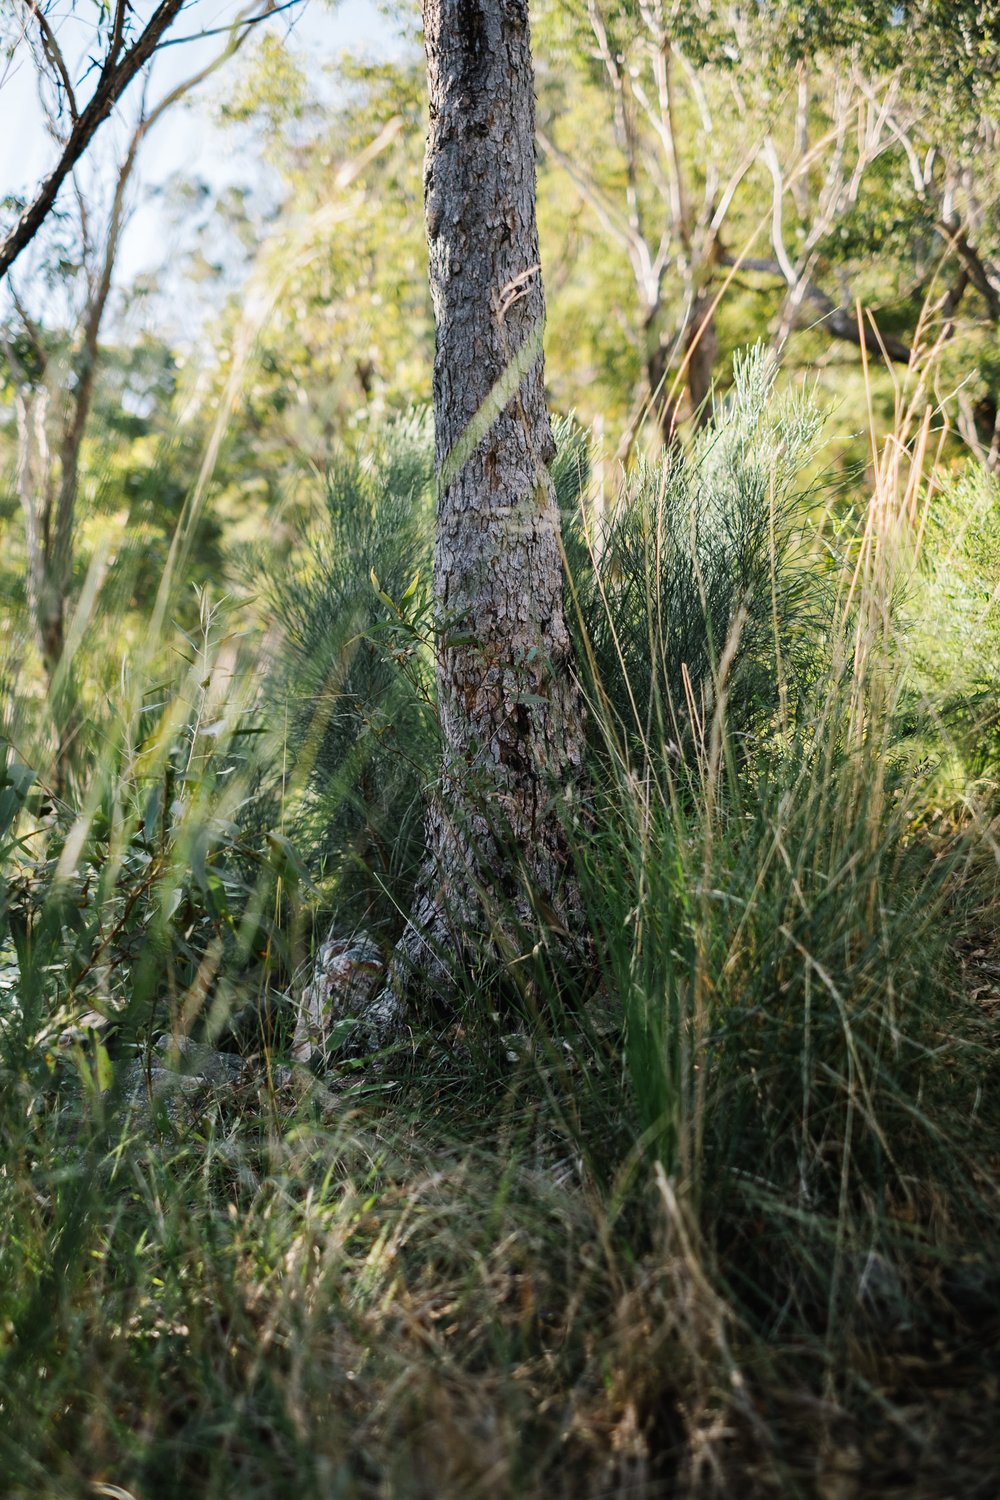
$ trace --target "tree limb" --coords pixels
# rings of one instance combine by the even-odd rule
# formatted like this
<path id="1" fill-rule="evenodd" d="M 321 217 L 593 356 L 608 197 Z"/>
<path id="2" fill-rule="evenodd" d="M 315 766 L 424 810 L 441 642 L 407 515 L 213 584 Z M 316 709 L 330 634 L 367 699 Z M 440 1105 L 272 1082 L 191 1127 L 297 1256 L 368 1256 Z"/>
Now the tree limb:
<path id="1" fill-rule="evenodd" d="M 578 190 L 582 198 L 594 212 L 605 229 L 631 256 L 635 247 L 637 237 L 633 229 L 622 217 L 615 206 L 597 186 L 579 170 L 571 156 L 560 149 L 541 125 L 536 127 L 536 138 L 543 151 L 565 171 Z"/>
<path id="2" fill-rule="evenodd" d="M 0 277 L 4 276 L 41 227 L 52 208 L 64 181 L 81 158 L 98 129 L 108 117 L 128 86 L 153 55 L 162 37 L 181 11 L 185 0 L 162 0 L 138 40 L 118 58 L 120 20 L 124 13 L 124 3 L 120 4 L 115 23 L 117 41 L 113 43 L 93 94 L 75 120 L 56 165 L 43 181 L 33 201 L 25 208 L 17 222 L 0 244 Z"/>
<path id="3" fill-rule="evenodd" d="M 171 89 L 138 121 L 118 171 L 102 257 L 84 313 L 81 343 L 74 362 L 76 385 L 60 445 L 60 480 L 50 569 L 58 587 L 64 591 L 68 585 L 73 521 L 78 485 L 79 457 L 92 402 L 100 332 L 110 292 L 122 234 L 127 221 L 126 194 L 144 138 L 166 112 L 218 70 L 241 47 L 249 34 L 248 22 L 262 19 L 273 10 L 275 0 L 259 0 L 242 11 L 224 46 L 220 48 L 213 59 Z"/>
<path id="4" fill-rule="evenodd" d="M 43 50 L 57 73 L 67 100 L 71 120 L 76 121 L 78 117 L 78 110 L 73 86 L 56 36 L 38 0 L 22 0 L 30 13 L 35 17 L 42 39 Z"/>
<path id="5" fill-rule="evenodd" d="M 283 0 L 283 4 L 274 0 L 263 13 L 248 18 L 243 16 L 228 25 L 209 28 L 197 33 L 190 33 L 166 39 L 162 44 L 162 48 L 178 46 L 220 35 L 230 34 L 240 27 L 251 27 L 271 17 L 305 3 L 305 0 Z"/>
<path id="6" fill-rule="evenodd" d="M 860 336 L 857 321 L 851 311 L 837 302 L 811 282 L 802 292 L 803 299 L 812 304 L 819 314 L 817 321 L 828 332 L 836 338 L 860 347 Z M 908 364 L 911 358 L 911 348 L 900 339 L 880 332 L 866 324 L 864 328 L 864 347 L 872 354 L 883 354 L 895 363 Z M 778 261 L 773 259 L 745 257 L 739 258 L 724 254 L 721 258 L 722 265 L 738 265 L 745 270 L 776 277 L 788 284 L 784 271 Z"/>
<path id="7" fill-rule="evenodd" d="M 1000 274 L 995 267 L 988 264 L 968 239 L 963 229 L 943 220 L 939 227 L 953 246 L 970 280 L 985 301 L 991 319 L 995 324 L 1000 323 Z"/>

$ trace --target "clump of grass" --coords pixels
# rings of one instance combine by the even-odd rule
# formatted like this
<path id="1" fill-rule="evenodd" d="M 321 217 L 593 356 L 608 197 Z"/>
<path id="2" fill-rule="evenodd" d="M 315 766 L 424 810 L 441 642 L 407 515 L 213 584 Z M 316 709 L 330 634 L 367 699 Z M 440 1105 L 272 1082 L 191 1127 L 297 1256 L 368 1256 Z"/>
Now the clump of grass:
<path id="1" fill-rule="evenodd" d="M 909 692 L 904 705 L 911 715 L 908 727 L 923 738 L 919 741 L 940 764 L 941 793 L 964 794 L 970 781 L 977 781 L 976 794 L 987 809 L 995 801 L 1000 773 L 1000 685 L 997 675 L 1000 658 L 1000 599 L 996 593 L 1000 571 L 1000 490 L 995 479 L 977 467 L 943 478 L 927 506 L 927 537 L 906 610 L 911 619 L 907 633 L 911 663 Z M 934 627 L 944 617 L 950 622 L 946 633 Z"/>
<path id="2" fill-rule="evenodd" d="M 343 926 L 397 927 L 422 853 L 423 789 L 431 777 L 438 746 L 431 641 L 432 482 L 433 448 L 426 415 L 416 414 L 391 426 L 368 461 L 344 454 L 333 458 L 326 472 L 324 515 L 305 538 L 300 553 L 283 566 L 268 557 L 260 567 L 260 585 L 277 630 L 267 688 L 271 703 L 281 705 L 288 775 L 298 789 L 295 838 Z"/>
<path id="3" fill-rule="evenodd" d="M 733 1404 L 730 1363 L 759 1390 L 811 1392 L 817 1405 L 850 1427 L 870 1397 L 868 1365 L 858 1352 L 872 1340 L 917 1347 L 947 1310 L 926 1288 L 948 1282 L 997 1206 L 976 1133 L 979 1082 L 954 994 L 955 905 L 970 851 L 957 842 L 947 853 L 920 835 L 928 792 L 898 731 L 910 664 L 896 609 L 911 589 L 924 531 L 921 503 L 926 423 L 905 443 L 895 433 L 878 457 L 876 494 L 840 572 L 814 588 L 795 543 L 793 444 L 776 440 L 765 367 L 752 362 L 738 373 L 733 427 L 740 459 L 727 458 L 722 489 L 668 469 L 659 484 L 665 520 L 655 527 L 627 511 L 612 524 L 631 549 L 594 547 L 594 572 L 607 614 L 588 659 L 601 766 L 594 833 L 580 847 L 581 881 L 609 1008 L 623 1015 L 623 1052 L 608 1062 L 608 1083 L 630 1102 L 626 1181 L 643 1190 L 651 1164 L 676 1197 L 698 1268 L 735 1330 L 723 1353 L 707 1341 L 703 1352 Z M 719 540 L 736 535 L 748 543 L 742 568 L 712 566 Z M 771 495 L 785 496 L 782 527 L 742 524 Z M 687 529 L 688 552 L 675 593 L 672 559 Z M 973 1279 L 990 1286 L 989 1253 L 975 1257 Z M 753 686 L 758 668 L 771 678 L 763 692 Z M 902 1433 L 907 1419 L 885 1408 Z M 782 1447 L 772 1428 L 772 1459 Z"/>
<path id="4" fill-rule="evenodd" d="M 672 1335 L 662 1329 L 641 1359 L 627 1347 L 644 1288 L 613 1241 L 599 1201 L 531 1166 L 515 1111 L 493 1115 L 508 1150 L 498 1176 L 498 1154 L 416 1118 L 370 1112 L 357 1105 L 321 1130 L 302 1117 L 267 1131 L 247 1117 L 236 1132 L 163 1150 L 96 1135 L 68 1160 L 56 1158 L 51 1123 L 5 1121 L 7 1207 L 19 1225 L 18 1239 L 3 1248 L 8 1319 L 0 1455 L 8 1494 L 84 1495 L 94 1480 L 146 1494 L 266 1495 L 293 1484 L 305 1495 L 398 1495 L 586 1493 L 598 1475 L 615 1492 L 652 1468 L 637 1422 L 633 1375 L 656 1362 Z M 54 1271 L 32 1292 L 31 1265 L 63 1241 Z M 85 1208 L 76 1195 L 83 1172 L 91 1179 Z"/>
<path id="5" fill-rule="evenodd" d="M 595 521 L 579 508 L 567 542 L 582 656 L 595 702 L 594 726 L 614 725 L 632 761 L 649 758 L 644 749 L 652 746 L 658 765 L 664 754 L 704 759 L 715 704 L 720 662 L 727 655 L 725 721 L 728 754 L 759 757 L 762 744 L 794 714 L 798 698 L 807 691 L 829 642 L 832 597 L 825 559 L 811 543 L 807 501 L 799 477 L 813 453 L 819 430 L 818 413 L 801 395 L 774 393 L 774 360 L 758 348 L 734 364 L 734 384 L 716 420 L 687 456 L 640 462 L 626 474 L 615 506 Z"/>

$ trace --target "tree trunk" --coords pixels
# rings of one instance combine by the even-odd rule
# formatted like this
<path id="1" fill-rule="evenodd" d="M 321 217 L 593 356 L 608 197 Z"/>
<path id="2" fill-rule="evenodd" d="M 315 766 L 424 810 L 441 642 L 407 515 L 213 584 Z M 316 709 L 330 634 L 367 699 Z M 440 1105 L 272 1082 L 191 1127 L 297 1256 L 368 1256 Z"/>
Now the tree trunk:
<path id="1" fill-rule="evenodd" d="M 678 401 L 672 394 L 672 384 L 668 362 L 669 346 L 661 329 L 662 313 L 659 307 L 646 316 L 644 328 L 646 377 L 649 394 L 649 409 L 657 422 L 664 448 L 669 450 L 680 444 L 679 427 L 680 412 Z"/>
<path id="2" fill-rule="evenodd" d="M 708 426 L 712 417 L 710 399 L 718 347 L 711 293 L 707 289 L 695 297 L 685 318 L 680 340 L 685 362 L 682 387 L 686 391 L 692 419 L 698 427 Z M 664 447 L 668 450 L 680 445 L 679 425 L 682 404 L 680 393 L 673 394 L 673 381 L 669 368 L 669 355 L 672 342 L 663 327 L 664 313 L 661 303 L 646 315 L 644 328 L 646 375 L 650 396 L 650 409 L 658 424 Z"/>
<path id="3" fill-rule="evenodd" d="M 21 373 L 16 379 L 16 407 L 18 442 L 17 485 L 24 517 L 27 558 L 26 594 L 28 616 L 49 689 L 49 704 L 56 732 L 55 757 L 49 779 L 57 795 L 66 789 L 69 755 L 77 727 L 71 684 L 61 669 L 65 644 L 66 605 L 71 565 L 71 537 L 68 533 L 56 561 L 59 532 L 53 538 L 53 516 L 56 485 L 48 439 L 48 391 L 43 384 L 34 389 Z"/>
<path id="4" fill-rule="evenodd" d="M 686 381 L 692 416 L 697 426 L 702 428 L 708 426 L 712 419 L 711 396 L 715 366 L 718 355 L 718 345 L 714 313 L 711 309 L 712 296 L 710 288 L 700 292 L 694 302 L 685 335 L 685 354 L 687 358 Z"/>
<path id="5" fill-rule="evenodd" d="M 542 341 L 545 312 L 535 211 L 533 76 L 526 0 L 424 0 L 423 13 L 430 95 L 430 126 L 425 165 L 426 226 L 437 334 L 434 385 L 438 499 L 435 580 L 439 636 L 437 671 L 444 760 L 427 819 L 428 865 L 380 1007 L 390 1029 L 416 969 L 421 988 L 451 989 L 456 960 L 487 932 L 501 950 L 543 922 L 560 929 L 574 926 L 564 824 L 582 769 L 582 712 L 564 614 L 559 515 L 549 468 L 555 450 L 545 402 Z"/>

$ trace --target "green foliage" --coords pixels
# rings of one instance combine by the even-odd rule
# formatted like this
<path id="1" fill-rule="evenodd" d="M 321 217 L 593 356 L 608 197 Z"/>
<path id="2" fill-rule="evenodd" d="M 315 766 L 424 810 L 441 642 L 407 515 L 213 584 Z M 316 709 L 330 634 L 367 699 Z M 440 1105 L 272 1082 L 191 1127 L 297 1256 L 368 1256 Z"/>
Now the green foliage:
<path id="1" fill-rule="evenodd" d="M 433 772 L 438 739 L 433 704 L 433 646 L 430 601 L 432 541 L 432 440 L 426 416 L 414 416 L 390 426 L 376 452 L 364 462 L 345 453 L 332 460 L 326 474 L 325 513 L 286 566 L 275 569 L 270 557 L 260 571 L 259 584 L 281 634 L 268 694 L 274 724 L 284 718 L 288 778 L 305 792 L 295 837 L 307 849 L 316 878 L 327 884 L 340 921 L 396 922 L 422 851 L 423 791 Z"/>
<path id="2" fill-rule="evenodd" d="M 308 97 L 308 87 L 301 63 L 281 39 L 272 33 L 265 32 L 254 47 L 243 59 L 242 76 L 229 86 L 220 105 L 221 120 L 228 124 L 251 124 L 276 137 L 291 122 L 301 116 Z"/>
<path id="3" fill-rule="evenodd" d="M 414 1067 L 352 1058 L 318 1079 L 284 1060 L 316 937 L 366 927 L 387 949 L 408 913 L 439 749 L 434 697 L 432 441 L 426 417 L 391 418 L 427 396 L 433 347 L 421 208 L 424 75 L 414 58 L 342 63 L 335 106 L 319 105 L 310 56 L 267 35 L 220 110 L 267 157 L 282 211 L 247 187 L 191 187 L 178 212 L 208 226 L 196 253 L 217 302 L 247 252 L 257 264 L 211 326 L 199 327 L 183 280 L 184 349 L 134 327 L 159 309 L 133 300 L 101 353 L 81 472 L 73 616 L 74 762 L 57 787 L 50 781 L 52 709 L 26 635 L 14 416 L 0 413 L 4 612 L 0 757 L 0 1474 L 5 1495 L 270 1496 L 747 1494 L 988 1493 L 995 1453 L 998 1081 L 992 1032 L 998 886 L 991 799 L 1000 775 L 997 485 L 971 469 L 935 477 L 925 524 L 899 504 L 868 429 L 933 399 L 988 454 L 999 382 L 989 277 L 994 275 L 996 16 L 993 1 L 641 5 L 600 4 L 622 66 L 636 168 L 586 6 L 536 7 L 539 114 L 591 191 L 542 155 L 539 212 L 548 296 L 547 383 L 557 409 L 555 479 L 571 573 L 566 599 L 588 703 L 591 786 L 569 835 L 586 934 L 568 947 L 542 910 L 538 943 L 469 965 L 461 1007 L 420 1018 Z M 667 240 L 656 333 L 677 370 L 686 257 L 733 186 L 706 289 L 721 292 L 714 424 L 665 460 L 640 412 L 647 335 L 630 213 L 652 224 L 651 258 L 682 194 L 695 238 Z M 869 372 L 808 301 L 780 360 L 737 351 L 778 326 L 786 284 L 769 266 L 773 182 L 755 147 L 768 137 L 786 173 L 782 233 L 797 256 L 840 167 L 854 191 L 809 246 L 815 284 L 923 350 L 950 333 L 930 364 Z M 127 1105 L 125 1083 L 187 1037 L 252 1056 L 241 1080 L 173 1114 Z M 81 248 L 65 218 L 52 221 L 37 342 L 12 323 L 13 350 L 32 381 L 70 389 L 59 311 L 80 285 Z M 865 160 L 864 134 L 889 102 L 928 176 L 923 192 L 892 129 Z M 987 269 L 945 316 L 962 267 L 946 203 Z M 671 160 L 656 84 L 658 14 L 669 34 Z M 800 367 L 836 429 L 821 453 Z M 847 476 L 836 497 L 816 492 L 820 465 Z M 791 183 L 801 141 L 815 155 Z"/>
<path id="4" fill-rule="evenodd" d="M 666 753 L 688 757 L 705 748 L 715 706 L 724 695 L 730 749 L 746 760 L 794 717 L 799 697 L 807 690 L 828 624 L 830 592 L 822 566 L 808 556 L 805 501 L 798 480 L 814 449 L 819 424 L 815 409 L 799 397 L 774 398 L 775 363 L 760 349 L 735 364 L 733 387 L 717 413 L 717 426 L 701 438 L 688 459 L 638 463 L 626 478 L 618 505 L 608 520 L 578 523 L 568 542 L 582 650 L 591 661 L 601 712 L 618 725 L 641 762 Z"/>
<path id="5" fill-rule="evenodd" d="M 219 1036 L 244 997 L 241 977 L 250 969 L 265 990 L 271 975 L 289 972 L 289 945 L 295 941 L 296 856 L 282 853 L 280 832 L 261 829 L 259 723 L 242 689 L 229 696 L 223 657 L 234 646 L 228 611 L 201 598 L 201 635 L 181 637 L 188 670 L 143 692 L 141 683 L 124 681 L 125 705 L 102 726 L 104 741 L 77 806 L 47 794 L 32 771 L 12 757 L 0 805 L 6 830 L 0 906 L 17 959 L 17 1024 L 3 1018 L 6 1062 L 35 1079 L 80 1057 L 61 1045 L 76 1036 L 81 1014 L 115 1036 L 116 1055 L 126 1059 L 160 1032 Z M 254 792 L 254 817 L 246 816 Z"/>
<path id="6" fill-rule="evenodd" d="M 954 990 L 952 944 L 963 923 L 962 903 L 992 899 L 967 876 L 968 846 L 918 837 L 931 785 L 907 764 L 898 711 L 912 670 L 911 639 L 895 614 L 912 572 L 912 551 L 899 550 L 887 497 L 878 497 L 877 539 L 854 554 L 852 584 L 843 597 L 821 594 L 820 635 L 810 633 L 810 612 L 776 610 L 760 620 L 747 697 L 738 690 L 739 652 L 714 651 L 703 537 L 694 523 L 653 553 L 663 568 L 630 609 L 613 590 L 628 582 L 608 563 L 607 632 L 621 652 L 610 651 L 612 690 L 593 664 L 591 696 L 601 763 L 591 832 L 576 836 L 587 923 L 611 1016 L 622 1015 L 621 1045 L 605 1050 L 606 1014 L 586 1067 L 603 1078 L 609 1104 L 586 1134 L 595 1174 L 608 1164 L 606 1142 L 621 1127 L 619 1197 L 651 1157 L 690 1204 L 698 1257 L 714 1267 L 740 1326 L 765 1342 L 813 1343 L 838 1376 L 845 1405 L 868 1397 L 854 1351 L 880 1317 L 929 1328 L 936 1314 L 920 1293 L 931 1264 L 955 1266 L 962 1237 L 992 1212 L 993 1187 L 978 1151 L 975 1128 L 981 1059 L 967 1072 L 959 1061 L 970 1007 Z M 714 492 L 742 515 L 744 485 L 759 486 L 762 455 L 779 465 L 786 495 L 810 443 L 774 442 L 774 406 L 760 366 L 751 361 L 739 373 L 733 407 L 720 415 Z M 688 711 L 684 759 L 647 709 L 648 692 L 670 704 L 673 636 L 657 624 L 656 599 L 685 598 L 689 569 L 707 580 L 686 650 L 707 663 L 700 696 L 688 690 L 671 723 Z M 787 545 L 770 554 L 771 598 L 803 565 Z M 955 558 L 944 514 L 931 552 L 945 570 Z M 993 555 L 993 520 L 958 551 Z M 796 683 L 794 638 L 800 631 L 811 645 Z M 882 1290 L 865 1292 L 865 1266 L 876 1266 Z M 664 495 L 678 482 L 666 463 L 659 474 Z M 622 1089 L 632 1111 L 625 1126 L 618 1109 Z M 785 432 L 810 434 L 801 413 Z M 646 624 L 629 645 L 632 614 Z M 754 724 L 740 754 L 729 749 Z"/>
<path id="7" fill-rule="evenodd" d="M 584 962 L 541 945 L 503 973 L 470 973 L 467 1007 L 421 1044 L 412 1074 L 353 1065 L 326 1081 L 266 1066 L 175 1120 L 138 1117 L 120 1098 L 133 1047 L 162 1033 L 217 1036 L 224 1016 L 283 985 L 305 954 L 315 874 L 342 921 L 387 920 L 406 903 L 419 847 L 419 797 L 436 762 L 427 577 L 432 486 L 427 422 L 400 423 L 366 464 L 342 454 L 329 466 L 325 514 L 261 599 L 267 652 L 238 637 L 239 614 L 202 605 L 200 630 L 171 637 L 186 659 L 173 681 L 126 683 L 133 706 L 71 806 L 45 798 L 22 761 L 10 756 L 0 790 L 0 831 L 17 962 L 0 959 L 0 1336 L 0 1469 L 11 1494 L 81 1495 L 80 1475 L 146 1495 L 353 1496 L 491 1493 L 513 1497 L 697 1490 L 694 1476 L 708 1444 L 725 1493 L 797 1493 L 839 1473 L 841 1433 L 866 1446 L 873 1485 L 908 1480 L 929 1498 L 956 1486 L 955 1434 L 972 1455 L 958 1479 L 970 1492 L 992 1460 L 993 1345 L 974 1336 L 994 1302 L 995 1191 L 982 1152 L 997 1136 L 950 949 L 987 884 L 928 834 L 921 778 L 899 776 L 902 675 L 914 666 L 894 614 L 912 553 L 843 536 L 855 586 L 848 598 L 815 577 L 801 471 L 815 445 L 815 415 L 776 393 L 767 359 L 740 361 L 734 389 L 685 478 L 672 460 L 639 469 L 594 570 L 579 535 L 572 542 L 591 702 L 594 781 L 588 815 L 571 833 L 589 940 Z M 556 491 L 567 515 L 587 495 L 589 434 L 566 421 L 557 425 Z M 988 510 L 956 551 L 945 511 L 929 535 L 928 587 L 959 554 L 985 569 L 994 555 Z M 120 1035 L 56 1042 L 84 1003 L 112 1014 Z M 872 1360 L 886 1371 L 884 1399 L 871 1403 Z M 672 706 L 685 754 L 660 730 Z M 288 1043 L 284 1021 L 254 1048 Z M 830 1407 L 837 1421 L 817 1435 L 815 1413 Z"/>
<path id="8" fill-rule="evenodd" d="M 988 804 L 996 796 L 1000 778 L 1000 606 L 996 585 L 1000 574 L 1000 490 L 996 481 L 977 469 L 971 469 L 945 483 L 930 499 L 924 562 L 906 607 L 912 618 L 908 633 L 911 671 L 910 711 L 932 746 L 942 726 L 960 760 L 959 786 L 970 776 L 980 779 L 979 793 Z M 943 636 L 937 624 L 947 618 L 949 628 Z"/>

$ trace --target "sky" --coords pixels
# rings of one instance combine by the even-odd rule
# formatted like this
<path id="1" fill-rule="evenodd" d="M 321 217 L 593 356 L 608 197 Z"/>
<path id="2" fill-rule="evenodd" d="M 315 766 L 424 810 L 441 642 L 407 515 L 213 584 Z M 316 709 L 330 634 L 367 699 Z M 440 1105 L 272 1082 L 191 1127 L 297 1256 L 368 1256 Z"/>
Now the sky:
<path id="1" fill-rule="evenodd" d="M 133 214 L 120 253 L 117 280 L 127 282 L 147 271 L 157 271 L 177 248 L 177 236 L 184 231 L 155 190 L 180 172 L 202 180 L 213 190 L 236 184 L 250 184 L 260 172 L 258 160 L 246 156 L 245 140 L 239 132 L 215 127 L 203 100 L 216 97 L 225 87 L 226 71 L 221 71 L 202 89 L 200 102 L 168 112 L 144 145 Z M 5 64 L 0 55 L 0 194 L 29 197 L 55 159 L 57 151 L 46 130 L 31 57 L 22 44 Z M 345 50 L 384 56 L 399 48 L 395 32 L 373 0 L 342 0 L 334 7 L 325 0 L 307 0 L 266 23 L 309 62 L 311 76 L 318 76 L 323 65 Z M 153 101 L 211 59 L 225 39 L 218 37 L 168 47 L 155 58 L 149 97 Z M 92 33 L 83 7 L 74 15 L 71 0 L 57 0 L 48 12 L 58 33 L 71 72 L 79 79 L 87 72 L 86 44 Z M 230 23 L 242 7 L 238 0 L 190 0 L 170 35 L 185 36 Z M 112 119 L 104 125 L 95 140 L 95 161 L 124 133 L 124 122 Z M 89 97 L 90 83 L 85 78 L 78 90 L 80 100 Z M 134 7 L 142 17 L 152 6 L 139 0 Z M 22 0 L 0 0 L 0 5 L 16 7 Z"/>

